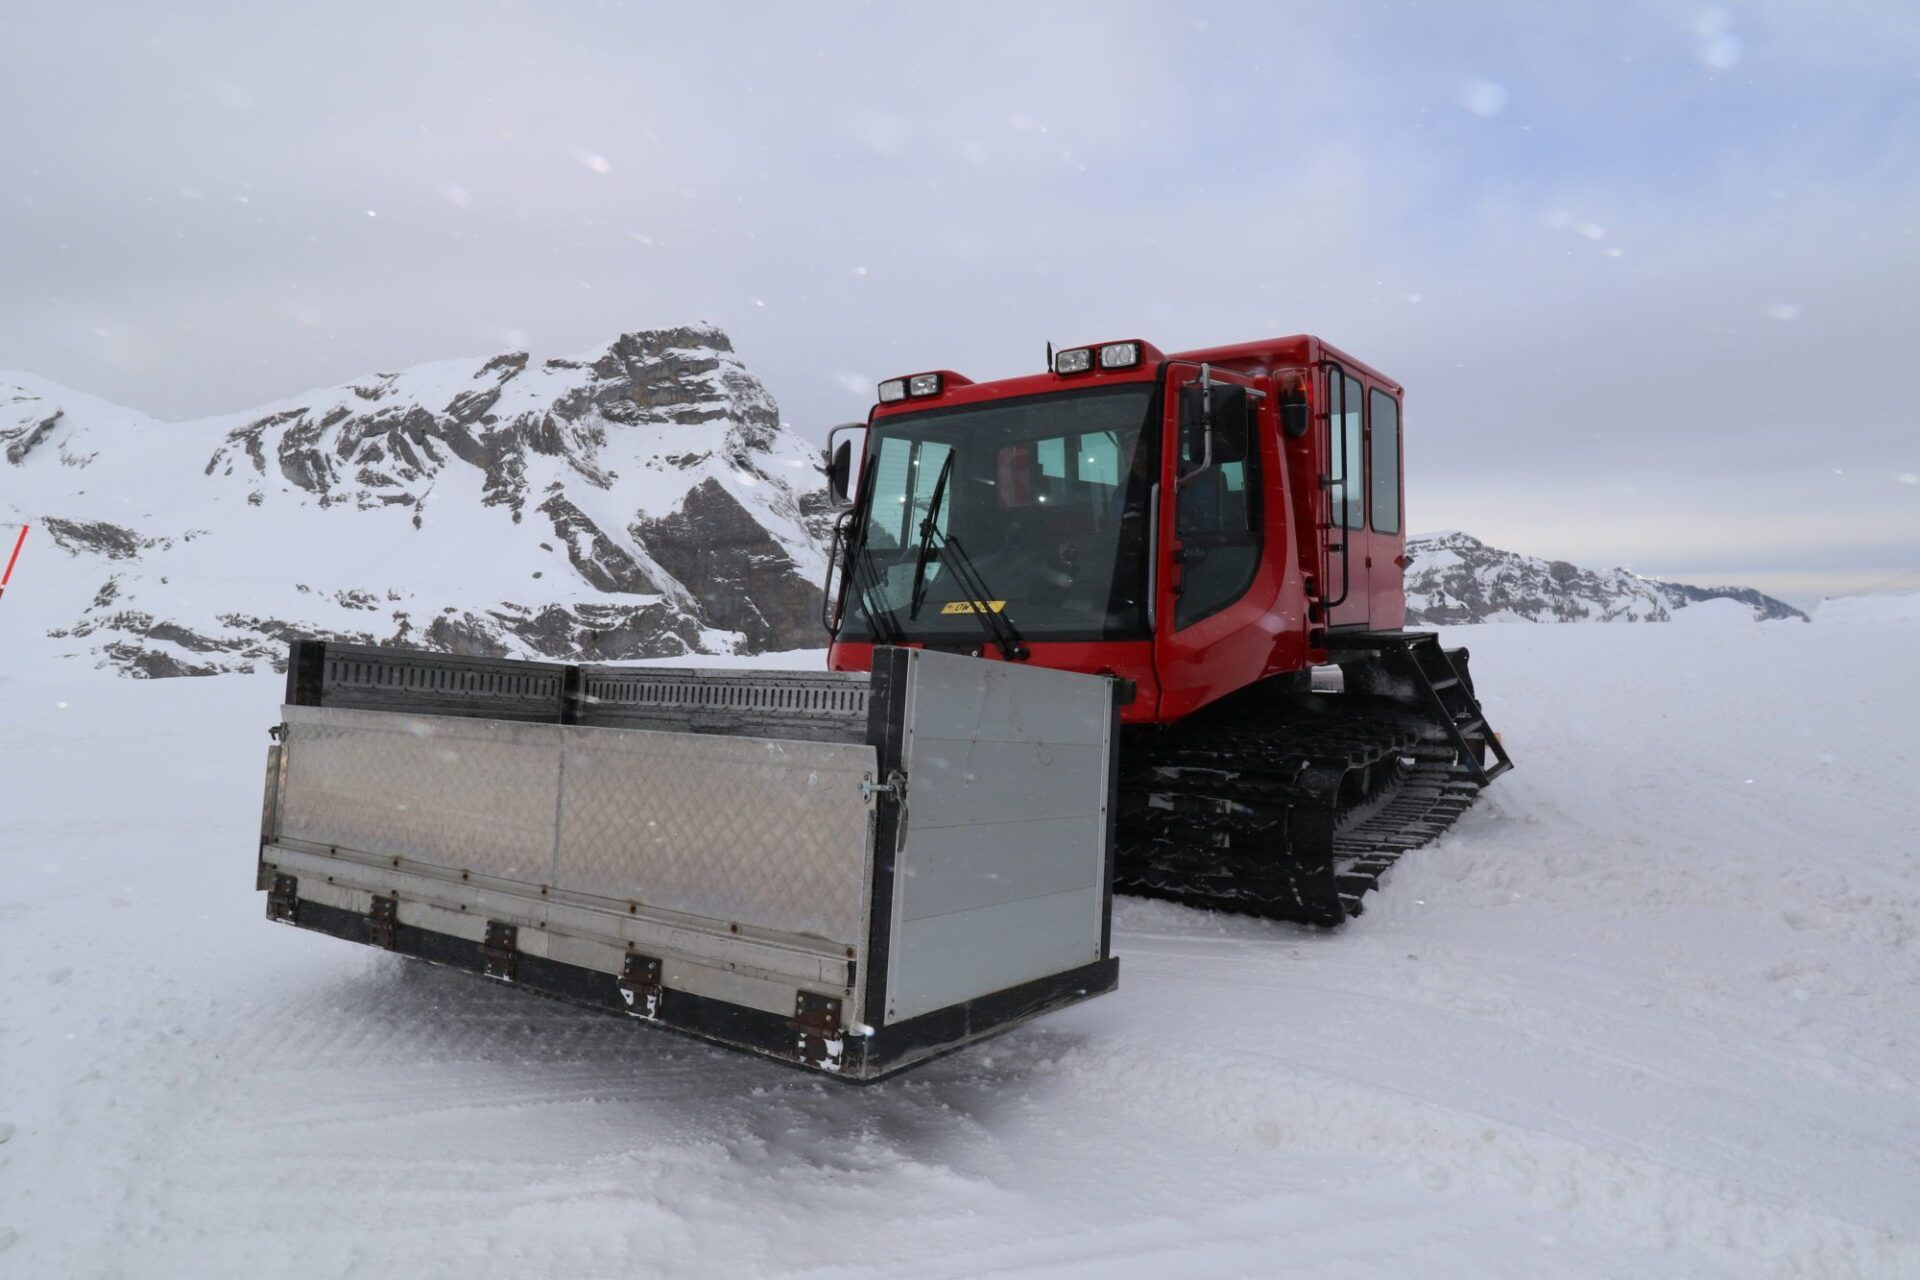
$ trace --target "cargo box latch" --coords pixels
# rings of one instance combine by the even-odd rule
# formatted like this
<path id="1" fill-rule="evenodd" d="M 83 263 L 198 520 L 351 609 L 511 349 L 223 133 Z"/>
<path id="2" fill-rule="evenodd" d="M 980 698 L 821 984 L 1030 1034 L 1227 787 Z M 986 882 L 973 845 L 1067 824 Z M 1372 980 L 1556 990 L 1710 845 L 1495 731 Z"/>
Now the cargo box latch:
<path id="1" fill-rule="evenodd" d="M 486 976 L 506 981 L 514 981 L 517 955 L 517 926 L 499 921 L 489 921 L 483 946 L 484 972 Z"/>
<path id="2" fill-rule="evenodd" d="M 267 916 L 269 920 L 293 924 L 297 922 L 298 899 L 297 895 L 298 881 L 296 877 L 284 874 L 275 874 L 267 902 Z"/>
<path id="3" fill-rule="evenodd" d="M 798 1057 L 808 1065 L 836 1071 L 840 1069 L 844 1035 L 842 1029 L 842 1004 L 841 999 L 801 990 L 796 996 L 796 1009 L 793 1025 L 798 1033 Z"/>
<path id="4" fill-rule="evenodd" d="M 902 772 L 896 769 L 889 771 L 883 782 L 876 782 L 871 774 L 863 775 L 859 785 L 863 800 L 869 803 L 875 803 L 884 798 L 896 804 L 905 804 L 908 777 Z"/>
<path id="5" fill-rule="evenodd" d="M 625 958 L 622 972 L 618 980 L 618 987 L 630 1015 L 648 1020 L 657 1020 L 663 993 L 662 982 L 662 961 L 658 958 L 629 952 Z"/>

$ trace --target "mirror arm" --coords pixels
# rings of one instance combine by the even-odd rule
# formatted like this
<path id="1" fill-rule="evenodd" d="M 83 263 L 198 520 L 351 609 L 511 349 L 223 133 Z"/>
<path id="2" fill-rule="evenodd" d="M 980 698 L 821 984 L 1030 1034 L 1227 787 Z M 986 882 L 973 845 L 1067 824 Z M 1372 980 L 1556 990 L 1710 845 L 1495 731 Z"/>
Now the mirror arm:
<path id="1" fill-rule="evenodd" d="M 1211 392 L 1214 384 L 1211 378 L 1210 365 L 1203 363 L 1201 367 L 1202 409 L 1201 425 L 1203 440 L 1203 456 L 1200 465 L 1192 471 L 1181 475 L 1177 478 L 1177 485 L 1182 488 L 1210 470 L 1213 465 L 1213 419 L 1211 399 Z"/>

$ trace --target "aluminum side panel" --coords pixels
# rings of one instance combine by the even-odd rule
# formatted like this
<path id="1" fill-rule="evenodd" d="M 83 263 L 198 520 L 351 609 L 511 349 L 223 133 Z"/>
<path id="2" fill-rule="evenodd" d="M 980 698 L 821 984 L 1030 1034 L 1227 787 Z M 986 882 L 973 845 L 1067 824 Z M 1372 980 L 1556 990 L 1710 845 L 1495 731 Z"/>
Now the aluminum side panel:
<path id="1" fill-rule="evenodd" d="M 644 901 L 655 907 L 851 943 L 859 941 L 866 916 L 865 880 L 871 808 L 859 789 L 875 768 L 873 748 L 863 745 L 662 732 L 579 729 L 566 732 L 564 798 L 555 883 L 572 890 L 615 898 L 630 897 L 636 884 L 644 886 Z"/>
<path id="2" fill-rule="evenodd" d="M 288 728 L 282 749 L 284 771 L 278 835 L 311 843 L 411 858 L 533 884 L 549 883 L 561 762 L 557 726 L 340 709 L 284 707 Z"/>
<path id="3" fill-rule="evenodd" d="M 893 1023 L 1103 959 L 1110 771 L 1113 765 L 1111 683 L 1101 678 L 918 651 L 910 668 L 904 760 L 908 781 L 888 963 L 885 1018 Z"/>
<path id="4" fill-rule="evenodd" d="M 1102 889 L 1091 887 L 1069 893 L 1012 900 L 991 907 L 905 921 L 895 939 L 896 953 L 915 958 L 903 984 L 889 1000 L 890 1022 L 983 996 L 1099 960 L 1099 919 L 1102 909 Z"/>
<path id="5" fill-rule="evenodd" d="M 859 785 L 874 770 L 873 748 L 860 744 L 741 738 L 288 706 L 283 754 L 279 837 L 620 901 L 783 933 L 812 935 L 852 948 L 863 943 L 872 810 Z"/>

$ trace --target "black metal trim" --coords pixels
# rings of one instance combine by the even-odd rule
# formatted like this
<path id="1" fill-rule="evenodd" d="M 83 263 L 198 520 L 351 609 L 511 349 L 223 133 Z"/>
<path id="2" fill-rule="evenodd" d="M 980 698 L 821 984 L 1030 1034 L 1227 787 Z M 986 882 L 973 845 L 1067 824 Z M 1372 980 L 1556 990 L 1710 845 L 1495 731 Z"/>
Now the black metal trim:
<path id="1" fill-rule="evenodd" d="M 866 1084 L 1012 1027 L 1040 1014 L 1115 989 L 1119 960 L 1107 958 L 1082 967 L 916 1017 L 867 1036 L 842 1034 L 838 1071 L 828 1068 L 823 1073 L 855 1083 Z M 808 1061 L 806 1039 L 820 1040 L 819 1028 L 791 1018 L 670 988 L 662 993 L 655 1019 L 633 1017 L 634 1022 L 756 1052 L 784 1065 L 821 1071 L 819 1064 Z M 515 986 L 585 1007 L 626 1016 L 629 1008 L 618 976 L 524 953 L 516 953 Z M 394 952 L 446 967 L 484 974 L 488 961 L 485 944 L 401 923 L 394 928 Z M 297 926 L 355 943 L 371 943 L 368 915 L 302 899 Z"/>
<path id="2" fill-rule="evenodd" d="M 1107 816 L 1104 838 L 1103 908 L 1101 930 L 1100 955 L 1103 959 L 1111 956 L 1111 933 L 1117 849 L 1117 829 L 1119 806 L 1120 755 L 1122 747 L 1122 722 L 1121 701 L 1117 695 L 1119 681 L 1109 679 L 1109 688 L 1115 692 L 1110 701 L 1110 710 L 1107 767 L 1108 771 Z"/>
<path id="3" fill-rule="evenodd" d="M 875 803 L 871 905 L 865 951 L 866 969 L 863 1007 L 868 1022 L 876 1028 L 884 1024 L 898 847 L 903 816 L 901 804 L 889 795 L 878 795 Z M 868 743 L 876 749 L 876 782 L 904 768 L 906 705 L 913 650 L 884 646 L 874 649 L 868 707 Z"/>
<path id="4" fill-rule="evenodd" d="M 1118 981 L 1118 958 L 1109 956 L 1083 966 L 921 1015 L 886 1027 L 868 1039 L 864 1066 L 875 1078 L 925 1061 L 1010 1028 L 1052 1010 L 1114 990 Z"/>
<path id="5" fill-rule="evenodd" d="M 326 642 L 312 639 L 298 639 L 291 642 L 287 673 L 285 700 L 288 705 L 322 706 L 326 653 Z"/>

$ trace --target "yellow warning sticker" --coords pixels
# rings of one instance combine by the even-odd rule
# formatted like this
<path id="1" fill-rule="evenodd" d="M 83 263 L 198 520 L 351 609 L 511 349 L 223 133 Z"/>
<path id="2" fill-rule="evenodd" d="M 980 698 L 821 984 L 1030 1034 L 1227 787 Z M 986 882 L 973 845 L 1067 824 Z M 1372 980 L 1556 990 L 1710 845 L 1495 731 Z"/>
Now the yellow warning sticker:
<path id="1" fill-rule="evenodd" d="M 950 602 L 944 605 L 941 611 L 945 615 L 968 614 L 979 612 L 975 602 L 964 600 Z M 1005 600 L 992 600 L 984 602 L 987 610 L 996 613 L 1004 612 Z"/>

